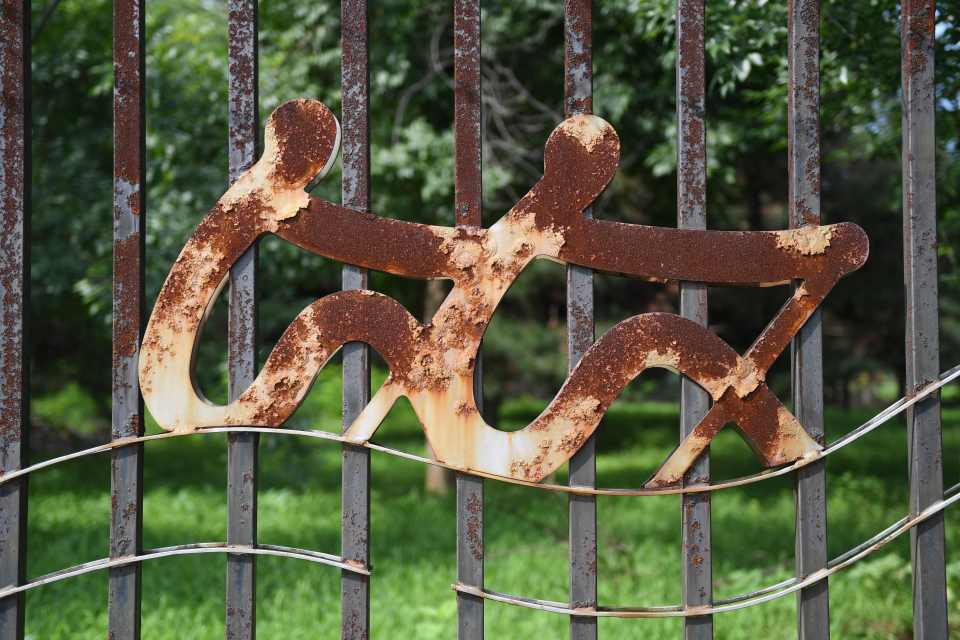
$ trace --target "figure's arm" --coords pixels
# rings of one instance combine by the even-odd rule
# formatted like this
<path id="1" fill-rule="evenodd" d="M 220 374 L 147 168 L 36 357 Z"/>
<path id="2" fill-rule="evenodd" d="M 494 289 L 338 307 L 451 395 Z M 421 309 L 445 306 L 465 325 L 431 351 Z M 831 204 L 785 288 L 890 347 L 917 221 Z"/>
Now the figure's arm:
<path id="1" fill-rule="evenodd" d="M 280 237 L 308 251 L 341 262 L 361 267 L 413 278 L 454 278 L 457 273 L 450 260 L 456 228 L 419 224 L 355 211 L 312 196 L 307 209 L 281 223 L 275 232 Z"/>
<path id="2" fill-rule="evenodd" d="M 612 126 L 596 116 L 578 116 L 564 121 L 551 134 L 545 146 L 544 176 L 514 208 L 509 215 L 532 218 L 535 229 L 549 230 L 562 236 L 563 241 L 558 253 L 549 257 L 588 268 L 652 280 L 682 280 L 721 285 L 781 285 L 792 280 L 824 277 L 834 280 L 860 267 L 867 258 L 868 242 L 863 230 L 855 224 L 847 223 L 825 226 L 810 226 L 784 231 L 722 231 L 688 230 L 630 224 L 584 217 L 583 210 L 595 201 L 613 178 L 619 159 L 619 140 Z"/>
<path id="3" fill-rule="evenodd" d="M 598 270 L 651 279 L 700 282 L 718 285 L 753 285 L 768 286 L 787 283 L 793 280 L 825 276 L 834 281 L 861 266 L 867 258 L 868 248 L 866 236 L 860 227 L 851 223 L 807 227 L 781 231 L 753 231 L 749 232 L 690 230 L 627 224 L 611 221 L 584 218 L 568 222 L 565 231 L 566 241 L 558 256 L 563 261 Z"/>

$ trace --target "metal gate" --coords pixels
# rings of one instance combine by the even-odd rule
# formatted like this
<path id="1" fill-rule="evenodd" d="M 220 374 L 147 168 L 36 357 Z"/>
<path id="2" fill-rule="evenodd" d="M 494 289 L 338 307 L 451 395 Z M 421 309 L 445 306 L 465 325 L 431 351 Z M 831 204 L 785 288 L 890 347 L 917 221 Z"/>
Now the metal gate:
<path id="1" fill-rule="evenodd" d="M 679 488 L 597 489 L 593 436 L 579 446 L 570 461 L 569 486 L 503 479 L 569 495 L 570 601 L 552 602 L 495 592 L 484 587 L 484 473 L 457 472 L 457 583 L 458 638 L 482 638 L 485 600 L 569 616 L 572 639 L 596 638 L 599 617 L 683 617 L 685 638 L 712 638 L 712 615 L 797 593 L 799 637 L 809 639 L 829 637 L 828 577 L 909 531 L 913 566 L 914 626 L 916 638 L 947 638 L 943 510 L 960 498 L 960 485 L 943 492 L 938 389 L 960 376 L 960 367 L 939 375 L 936 215 L 934 181 L 934 0 L 905 0 L 901 3 L 903 86 L 903 217 L 907 382 L 909 395 L 835 443 L 824 443 L 821 321 L 815 310 L 792 343 L 793 411 L 823 452 L 753 476 L 711 484 L 708 455 L 699 456 Z M 0 200 L 3 208 L 0 265 L 0 640 L 23 638 L 24 591 L 92 571 L 109 571 L 109 638 L 139 638 L 141 562 L 169 555 L 227 553 L 226 634 L 230 639 L 255 636 L 255 555 L 278 555 L 329 565 L 342 571 L 342 638 L 367 638 L 370 633 L 370 450 L 378 450 L 431 464 L 442 463 L 324 432 L 224 425 L 205 431 L 228 433 L 228 525 L 226 541 L 144 550 L 142 543 L 142 451 L 145 442 L 184 434 L 143 435 L 143 406 L 137 372 L 146 305 L 144 298 L 145 136 L 144 64 L 145 0 L 114 0 L 114 145 L 113 442 L 28 466 L 26 442 L 28 421 L 26 327 L 29 273 L 30 79 L 29 1 L 2 0 L 0 55 Z M 256 538 L 258 438 L 262 431 L 342 442 L 342 548 L 338 555 L 258 543 Z M 683 601 L 674 606 L 603 607 L 597 597 L 597 495 L 639 496 L 668 493 L 682 495 Z M 796 578 L 723 601 L 713 598 L 710 541 L 710 492 L 788 474 L 796 477 Z M 107 452 L 112 464 L 112 519 L 109 557 L 36 578 L 24 575 L 28 473 L 73 458 Z M 858 547 L 830 560 L 827 556 L 824 458 L 904 411 L 909 425 L 910 495 L 909 514 Z M 820 223 L 819 62 L 820 0 L 789 0 L 789 208 L 791 228 Z M 678 227 L 706 230 L 706 182 L 704 0 L 677 0 Z M 454 0 L 455 208 L 457 226 L 482 227 L 481 182 L 480 0 Z M 367 1 L 342 0 L 343 207 L 367 213 L 370 203 Z M 229 0 L 229 160 L 231 182 L 256 162 L 258 119 L 257 0 Z M 229 277 L 229 362 L 231 401 L 256 379 L 256 246 L 232 267 Z M 592 109 L 592 1 L 565 0 L 565 116 L 588 114 Z M 593 276 L 589 269 L 571 264 L 567 272 L 568 353 L 571 370 L 593 344 Z M 370 400 L 368 346 L 354 342 L 344 346 L 344 428 L 350 426 Z M 688 379 L 683 379 L 680 437 L 688 436 L 710 409 L 709 393 Z M 681 316 L 706 325 L 707 289 L 703 283 L 681 283 Z M 344 266 L 343 289 L 366 289 L 366 270 Z"/>

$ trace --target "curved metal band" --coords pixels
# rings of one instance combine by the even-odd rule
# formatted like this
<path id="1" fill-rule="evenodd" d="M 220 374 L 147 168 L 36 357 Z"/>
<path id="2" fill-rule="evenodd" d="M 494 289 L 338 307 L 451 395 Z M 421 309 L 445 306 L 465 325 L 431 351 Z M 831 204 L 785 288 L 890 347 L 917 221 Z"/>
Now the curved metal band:
<path id="1" fill-rule="evenodd" d="M 786 475 L 827 456 L 849 445 L 960 377 L 960 364 L 943 373 L 938 380 L 930 383 L 911 396 L 901 398 L 855 429 L 846 434 L 825 448 L 819 456 L 803 458 L 792 464 L 754 474 L 715 483 L 650 489 L 638 488 L 593 488 L 532 482 L 469 470 L 445 464 L 436 460 L 371 443 L 353 444 L 412 461 L 428 464 L 508 483 L 548 491 L 584 495 L 625 496 L 646 496 L 711 492 L 755 483 L 771 478 Z M 46 460 L 0 476 L 0 485 L 42 469 L 75 459 L 106 452 L 116 448 L 152 441 L 201 434 L 241 432 L 308 437 L 343 443 L 347 441 L 340 434 L 319 430 L 291 429 L 268 427 L 212 427 L 189 432 L 168 432 L 131 438 L 118 439 L 105 444 Z"/>
<path id="2" fill-rule="evenodd" d="M 453 590 L 481 598 L 515 606 L 561 614 L 600 618 L 654 618 L 699 616 L 727 612 L 755 606 L 793 593 L 822 581 L 884 547 L 914 527 L 960 500 L 960 482 L 946 492 L 943 499 L 932 505 L 916 516 L 903 518 L 866 541 L 834 559 L 823 569 L 802 578 L 794 578 L 728 599 L 717 601 L 715 605 L 685 608 L 679 605 L 669 605 L 645 607 L 616 607 L 574 608 L 565 603 L 514 596 L 500 592 L 456 583 L 452 584 Z"/>
<path id="3" fill-rule="evenodd" d="M 728 599 L 719 601 L 713 606 L 684 608 L 677 605 L 645 607 L 599 607 L 595 609 L 572 608 L 561 602 L 518 597 L 498 592 L 455 583 L 452 587 L 458 591 L 511 605 L 569 615 L 594 617 L 639 618 L 684 617 L 726 612 L 750 607 L 784 596 L 821 581 L 882 548 L 910 529 L 960 500 L 960 482 L 950 488 L 941 500 L 914 517 L 904 517 L 866 541 L 832 560 L 825 569 L 800 579 L 794 578 Z M 213 553 L 239 553 L 292 558 L 330 566 L 362 575 L 371 575 L 371 569 L 327 553 L 276 545 L 247 546 L 213 542 L 186 544 L 148 550 L 141 554 L 116 559 L 104 558 L 43 575 L 21 585 L 0 590 L 1 598 L 78 576 L 106 569 L 164 557 Z"/>
<path id="4" fill-rule="evenodd" d="M 345 561 L 340 557 L 316 551 L 276 545 L 258 545 L 254 546 L 236 545 L 215 542 L 178 545 L 147 550 L 141 554 L 119 558 L 103 558 L 39 576 L 23 584 L 0 590 L 0 599 L 25 591 L 85 574 L 107 569 L 165 557 L 217 553 L 237 553 L 291 558 L 339 568 L 343 570 L 363 575 L 370 575 L 370 568 L 354 563 Z"/>

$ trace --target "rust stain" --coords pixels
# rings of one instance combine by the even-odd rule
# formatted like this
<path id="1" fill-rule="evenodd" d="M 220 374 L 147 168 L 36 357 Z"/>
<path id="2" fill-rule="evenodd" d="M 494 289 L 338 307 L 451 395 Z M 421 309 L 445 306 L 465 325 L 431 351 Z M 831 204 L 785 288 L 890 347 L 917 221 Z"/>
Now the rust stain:
<path id="1" fill-rule="evenodd" d="M 566 115 L 589 113 L 593 111 L 592 98 L 592 50 L 592 8 L 589 2 L 578 0 L 565 0 L 564 6 L 565 24 L 565 53 L 564 57 L 565 103 L 564 110 Z"/>
<path id="2" fill-rule="evenodd" d="M 611 180 L 619 160 L 619 139 L 611 126 L 593 115 L 570 118 L 555 129 L 546 143 L 544 175 L 514 207 L 489 228 L 456 228 L 408 223 L 355 210 L 305 195 L 303 187 L 332 164 L 339 140 L 339 126 L 331 112 L 318 102 L 302 100 L 282 104 L 267 122 L 265 154 L 226 193 L 197 228 L 169 273 L 147 329 L 140 360 L 140 380 L 148 406 L 166 430 L 184 431 L 233 424 L 278 427 L 295 411 L 317 373 L 345 342 L 364 341 L 380 352 L 391 374 L 344 436 L 358 444 L 369 440 L 398 397 L 409 398 L 437 460 L 459 469 L 538 482 L 569 459 L 585 442 L 622 389 L 645 370 L 654 366 L 683 373 L 710 393 L 716 404 L 651 479 L 649 486 L 678 484 L 698 455 L 726 423 L 735 422 L 764 464 L 777 465 L 819 453 L 820 447 L 763 382 L 768 369 L 840 278 L 863 265 L 869 247 L 863 230 L 849 223 L 772 232 L 726 232 L 652 227 L 586 218 L 583 214 Z M 793 295 L 743 356 L 705 327 L 670 313 L 646 313 L 624 320 L 611 329 L 588 350 L 544 412 L 525 428 L 508 434 L 484 423 L 473 394 L 473 374 L 481 338 L 506 290 L 525 267 L 537 257 L 654 281 L 698 281 L 710 284 L 767 286 L 802 280 L 801 295 Z M 232 403 L 218 407 L 201 398 L 193 381 L 193 348 L 207 312 L 232 264 L 258 237 L 271 232 L 311 252 L 346 263 L 408 277 L 451 279 L 452 289 L 429 323 L 421 324 L 396 301 L 374 291 L 344 291 L 321 298 L 305 309 L 286 330 L 253 383 Z"/>
<path id="3" fill-rule="evenodd" d="M 474 493 L 469 499 L 466 506 L 468 515 L 466 523 L 468 545 L 471 554 L 475 560 L 482 561 L 484 556 L 484 552 L 481 515 L 482 511 L 482 500 Z"/>
<path id="4" fill-rule="evenodd" d="M 3 215 L 0 225 L 0 473 L 20 468 L 25 454 L 24 413 L 24 375 L 26 367 L 24 356 L 24 326 L 28 300 L 25 296 L 25 287 L 29 278 L 29 262 L 26 247 L 28 228 L 29 190 L 29 152 L 30 128 L 25 119 L 28 108 L 29 69 L 30 51 L 28 24 L 29 3 L 5 2 L 0 15 L 0 164 L 0 205 Z M 0 513 L 0 527 L 16 526 L 16 519 L 21 516 L 15 509 L 8 514 Z"/>
<path id="5" fill-rule="evenodd" d="M 458 225 L 480 227 L 482 218 L 481 127 L 481 26 L 480 3 L 473 0 L 455 0 L 453 15 L 454 47 L 454 85 L 455 189 L 455 218 Z"/>

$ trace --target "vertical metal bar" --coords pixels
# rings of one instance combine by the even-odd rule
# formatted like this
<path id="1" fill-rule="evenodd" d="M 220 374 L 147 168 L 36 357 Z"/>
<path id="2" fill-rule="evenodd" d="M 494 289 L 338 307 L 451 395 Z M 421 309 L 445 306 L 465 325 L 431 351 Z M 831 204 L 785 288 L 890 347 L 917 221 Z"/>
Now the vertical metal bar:
<path id="1" fill-rule="evenodd" d="M 678 0 L 676 10 L 677 38 L 676 96 L 678 131 L 678 228 L 706 229 L 706 132 L 705 109 L 705 0 Z M 682 553 L 683 558 L 682 593 L 683 605 L 691 607 L 711 604 L 712 596 L 711 502 L 709 493 L 682 495 L 681 502 Z M 709 409 L 709 394 L 685 377 L 681 384 L 681 407 L 680 438 L 687 436 L 701 420 Z M 682 316 L 704 325 L 708 323 L 707 288 L 701 283 L 682 282 L 680 286 L 680 311 Z M 683 636 L 688 640 L 713 638 L 713 616 L 684 617 Z M 689 483 L 704 483 L 710 481 L 709 451 L 705 451 L 694 463 L 683 481 Z"/>
<path id="2" fill-rule="evenodd" d="M 342 202 L 346 206 L 359 211 L 369 211 L 370 203 L 369 83 L 368 44 L 368 5 L 366 0 L 344 0 L 341 4 L 342 46 L 342 92 L 343 149 Z M 369 538 L 370 532 L 370 458 L 368 449 L 347 445 L 343 447 L 342 469 L 342 555 L 344 559 L 368 565 L 370 560 Z M 369 347 L 363 343 L 348 343 L 343 350 L 343 425 L 346 429 L 361 412 L 370 399 Z M 341 580 L 341 637 L 345 639 L 366 640 L 370 632 L 370 577 L 344 571 Z M 365 289 L 368 284 L 367 271 L 346 264 L 342 272 L 342 289 Z"/>
<path id="3" fill-rule="evenodd" d="M 808 224 L 820 224 L 820 73 L 819 68 L 820 40 L 820 0 L 788 0 L 788 60 L 789 74 L 788 97 L 788 143 L 789 223 L 792 228 Z M 796 472 L 796 505 L 795 562 L 798 575 L 804 576 L 826 567 L 827 557 L 826 468 L 823 460 Z M 798 334 L 791 348 L 794 412 L 810 435 L 820 443 L 824 444 L 822 336 L 821 315 L 818 309 Z M 797 596 L 798 636 L 801 640 L 829 638 L 829 598 L 827 581 L 822 581 L 800 591 Z"/>
<path id="4" fill-rule="evenodd" d="M 564 112 L 566 117 L 592 113 L 592 0 L 564 0 L 565 43 L 564 68 Z M 597 508 L 595 496 L 570 495 L 568 500 L 570 572 L 570 599 L 572 608 L 595 608 L 597 604 Z M 593 272 L 589 269 L 571 265 L 567 269 L 567 326 L 568 370 L 573 369 L 594 341 L 594 303 Z M 569 484 L 575 486 L 596 487 L 596 434 L 571 457 L 569 469 Z M 570 637 L 574 640 L 595 640 L 597 636 L 597 617 L 570 616 Z M 585 215 L 592 216 L 592 210 L 586 210 Z"/>
<path id="5" fill-rule="evenodd" d="M 30 122 L 30 3 L 25 0 L 2 0 L 0 7 L 0 206 L 2 210 L 2 228 L 0 232 L 0 473 L 12 471 L 26 465 L 28 447 L 29 397 L 26 324 L 29 300 Z M 20 584 L 25 580 L 27 500 L 27 482 L 24 478 L 2 485 L 0 492 L 0 587 Z M 18 640 L 24 637 L 24 600 L 21 593 L 0 600 L 0 640 Z"/>
<path id="6" fill-rule="evenodd" d="M 258 31 L 257 0 L 228 0 L 229 105 L 229 177 L 231 184 L 256 161 L 258 142 Z M 256 276 L 258 249 L 255 245 L 241 257 L 230 271 L 228 331 L 229 395 L 231 400 L 237 398 L 254 380 L 256 372 L 258 323 Z M 259 437 L 255 434 L 229 434 L 228 439 L 227 488 L 228 516 L 227 539 L 230 544 L 255 545 L 257 529 L 257 470 Z M 226 638 L 249 640 L 256 636 L 255 556 L 247 554 L 229 554 L 227 561 L 226 600 Z"/>
<path id="7" fill-rule="evenodd" d="M 143 435 L 143 404 L 138 382 L 137 363 L 145 311 L 144 291 L 145 167 L 145 63 L 144 58 L 145 0 L 114 0 L 114 99 L 113 301 L 112 380 L 112 439 Z M 142 487 L 143 445 L 134 445 L 114 450 L 111 456 L 111 528 L 110 557 L 115 558 L 138 554 L 142 546 Z M 136 563 L 110 569 L 108 603 L 109 635 L 112 640 L 135 640 L 140 637 L 141 567 Z"/>
<path id="8" fill-rule="evenodd" d="M 454 91 L 455 217 L 457 226 L 482 226 L 481 79 L 481 17 L 479 0 L 454 0 Z M 482 478 L 460 473 L 456 476 L 457 500 L 457 576 L 461 583 L 482 589 L 484 582 L 484 534 L 483 527 L 484 487 Z M 458 636 L 461 640 L 476 640 L 484 637 L 484 611 L 482 598 L 457 592 Z M 478 354 L 474 385 L 474 393 L 478 408 L 482 410 L 482 365 Z"/>
<path id="9" fill-rule="evenodd" d="M 905 0 L 902 5 L 903 163 L 903 222 L 904 244 L 906 383 L 908 395 L 937 376 L 939 368 L 939 332 L 935 158 L 935 107 L 934 62 L 935 0 Z M 948 637 L 943 514 L 938 514 L 911 530 L 911 554 L 913 566 L 914 636 L 919 640 Z M 909 456 L 910 512 L 914 515 L 943 496 L 941 429 L 939 397 L 933 396 L 914 406 L 907 414 Z"/>

